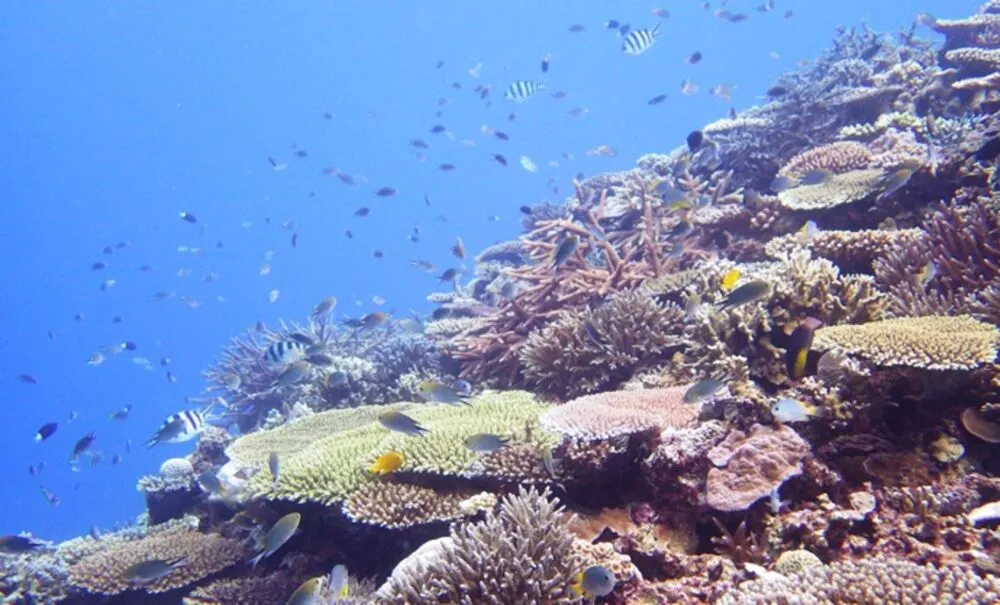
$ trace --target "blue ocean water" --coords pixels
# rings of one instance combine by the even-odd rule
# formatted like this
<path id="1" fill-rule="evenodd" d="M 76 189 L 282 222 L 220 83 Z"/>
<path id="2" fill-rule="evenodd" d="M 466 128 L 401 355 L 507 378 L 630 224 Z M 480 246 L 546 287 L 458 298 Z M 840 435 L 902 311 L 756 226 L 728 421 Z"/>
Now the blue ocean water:
<path id="1" fill-rule="evenodd" d="M 567 197 L 574 175 L 628 168 L 640 154 L 672 150 L 694 128 L 758 102 L 774 77 L 826 48 L 838 23 L 890 32 L 908 27 L 919 10 L 943 17 L 971 14 L 979 2 L 960 0 L 806 2 L 778 0 L 772 13 L 757 13 L 755 1 L 732 0 L 725 8 L 751 15 L 744 24 L 722 21 L 694 0 L 662 4 L 671 13 L 654 48 L 635 58 L 621 55 L 621 39 L 602 25 L 611 17 L 640 29 L 660 22 L 649 3 L 541 2 L 127 3 L 96 1 L 82 3 L 4 2 L 0 13 L 0 192 L 4 210 L 0 236 L 6 250 L 0 306 L 4 320 L 0 343 L 0 455 L 6 479 L 0 534 L 29 529 L 42 538 L 60 539 L 129 521 L 144 509 L 134 482 L 168 458 L 189 453 L 192 443 L 145 449 L 143 443 L 168 414 L 190 407 L 183 398 L 202 391 L 201 370 L 210 365 L 226 342 L 259 320 L 300 319 L 324 296 L 337 295 L 339 317 L 370 312 L 376 294 L 398 313 L 430 310 L 424 296 L 437 287 L 433 276 L 408 266 L 413 257 L 451 266 L 449 248 L 460 235 L 470 252 L 521 233 L 517 206 Z M 569 94 L 559 101 L 544 93 L 516 106 L 501 97 L 509 82 L 532 79 Z M 67 459 L 76 440 L 94 430 L 103 461 L 73 470 Z M 124 340 L 139 347 L 88 368 L 88 355 Z M 368 180 L 353 188 L 322 172 L 330 166 Z M 38 427 L 59 421 L 58 432 L 41 444 L 32 439 Z M 407 141 L 419 137 L 432 145 L 421 163 Z M 602 144 L 615 148 L 618 157 L 588 157 L 585 151 Z M 733 86 L 731 103 L 709 94 L 711 86 Z M 128 404 L 135 406 L 126 421 L 111 420 L 108 414 Z M 509 142 L 481 134 L 482 124 L 506 132 Z M 522 154 L 534 159 L 539 172 L 526 172 L 517 162 Z M 491 84 L 490 105 L 472 91 L 479 84 Z M 268 250 L 274 251 L 271 275 L 258 275 Z M 387 185 L 399 190 L 395 197 L 376 198 L 373 191 Z M 434 124 L 444 124 L 456 140 L 428 132 Z M 699 85 L 696 95 L 680 94 L 683 79 Z M 154 302 L 154 292 L 175 292 L 178 298 Z M 58 507 L 45 500 L 40 485 L 59 497 Z M 542 75 L 539 61 L 551 52 L 551 70 Z M 503 153 L 511 164 L 502 168 L 489 154 Z M 684 62 L 696 50 L 705 56 L 696 66 Z M 180 210 L 195 214 L 196 225 L 178 219 Z M 204 256 L 178 251 L 179 246 L 203 248 Z M 197 309 L 181 303 L 180 295 L 201 301 Z M 667 93 L 664 103 L 649 107 L 647 99 Z M 372 209 L 365 219 L 353 214 L 362 205 Z M 22 383 L 18 374 L 31 374 L 39 384 Z M 27 469 L 41 462 L 46 468 L 35 477 Z M 417 223 L 421 242 L 407 240 Z M 272 288 L 281 291 L 276 303 L 267 302 Z M 151 371 L 129 360 L 148 358 Z M 443 162 L 457 166 L 451 173 L 437 170 Z M 97 260 L 109 264 L 103 271 L 90 270 Z M 573 108 L 587 108 L 585 116 L 568 115 Z M 268 156 L 288 168 L 272 170 Z M 102 248 L 129 243 L 105 256 Z M 481 64 L 478 79 L 467 71 Z"/>

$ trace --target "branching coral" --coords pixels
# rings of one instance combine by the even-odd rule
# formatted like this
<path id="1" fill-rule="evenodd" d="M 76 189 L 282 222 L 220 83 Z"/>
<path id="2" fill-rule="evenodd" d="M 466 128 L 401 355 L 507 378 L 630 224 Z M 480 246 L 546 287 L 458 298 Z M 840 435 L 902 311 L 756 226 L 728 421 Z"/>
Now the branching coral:
<path id="1" fill-rule="evenodd" d="M 826 327 L 816 331 L 812 347 L 823 352 L 831 349 L 859 356 L 881 366 L 899 365 L 927 369 L 971 369 L 981 364 L 991 362 L 996 358 L 1000 335 L 996 327 L 980 322 L 969 316 L 929 316 L 916 318 L 898 318 L 864 324 Z"/>
<path id="2" fill-rule="evenodd" d="M 926 219 L 923 226 L 928 236 L 910 246 L 901 244 L 887 250 L 885 258 L 873 263 L 878 282 L 891 293 L 893 313 L 897 315 L 969 313 L 987 321 L 1000 324 L 1000 225 L 988 199 L 978 198 L 963 204 L 958 198 L 949 205 L 942 205 Z M 936 269 L 926 285 L 916 276 L 931 261 Z"/>
<path id="3" fill-rule="evenodd" d="M 571 587 L 575 577 L 587 564 L 573 553 L 573 537 L 567 526 L 567 519 L 555 502 L 533 490 L 521 490 L 518 494 L 503 500 L 497 513 L 489 512 L 483 521 L 459 527 L 422 562 L 395 571 L 378 593 L 380 603 L 521 603 L 526 605 L 581 603 Z"/>
<path id="4" fill-rule="evenodd" d="M 614 389 L 632 377 L 636 371 L 650 365 L 662 363 L 669 353 L 682 345 L 684 311 L 672 303 L 660 304 L 650 296 L 639 293 L 613 295 L 607 303 L 597 308 L 568 313 L 545 328 L 531 334 L 519 354 L 528 384 L 538 388 L 544 393 L 559 397 L 571 397 L 600 390 Z"/>

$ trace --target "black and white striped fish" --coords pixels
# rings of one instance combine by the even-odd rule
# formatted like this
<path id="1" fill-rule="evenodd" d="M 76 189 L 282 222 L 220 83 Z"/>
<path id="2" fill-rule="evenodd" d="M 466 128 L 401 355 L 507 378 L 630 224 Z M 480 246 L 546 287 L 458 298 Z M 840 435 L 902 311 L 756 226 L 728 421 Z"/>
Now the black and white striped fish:
<path id="1" fill-rule="evenodd" d="M 167 418 L 161 426 L 147 442 L 147 447 L 151 448 L 162 443 L 182 443 L 198 437 L 208 425 L 208 413 L 211 407 L 204 410 L 187 410 L 174 414 Z"/>
<path id="2" fill-rule="evenodd" d="M 621 49 L 625 55 L 636 56 L 641 54 L 648 50 L 656 41 L 660 34 L 658 31 L 659 23 L 653 29 L 637 29 L 629 31 L 625 36 Z"/>
<path id="3" fill-rule="evenodd" d="M 301 359 L 305 356 L 306 344 L 293 340 L 275 342 L 267 350 L 265 354 L 265 359 L 274 364 L 287 364 Z"/>
<path id="4" fill-rule="evenodd" d="M 518 80 L 510 84 L 504 95 L 507 100 L 520 103 L 526 100 L 532 96 L 537 92 L 545 90 L 546 88 L 544 83 L 530 80 Z"/>

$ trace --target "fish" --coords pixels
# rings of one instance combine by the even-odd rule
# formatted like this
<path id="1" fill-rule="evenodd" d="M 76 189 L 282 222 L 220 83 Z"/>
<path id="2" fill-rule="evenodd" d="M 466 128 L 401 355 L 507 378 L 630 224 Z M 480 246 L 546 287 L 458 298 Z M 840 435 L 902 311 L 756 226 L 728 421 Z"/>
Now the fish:
<path id="1" fill-rule="evenodd" d="M 327 586 L 328 592 L 334 599 L 347 597 L 349 593 L 349 576 L 348 571 L 345 565 L 339 564 L 332 568 L 328 578 Z"/>
<path id="2" fill-rule="evenodd" d="M 663 8 L 656 7 L 652 9 L 652 14 L 662 19 L 670 19 L 670 14 L 668 10 Z"/>
<path id="3" fill-rule="evenodd" d="M 551 54 L 546 54 L 541 61 L 541 70 L 543 73 L 547 73 L 549 69 L 551 62 L 552 58 Z"/>
<path id="4" fill-rule="evenodd" d="M 427 402 L 440 403 L 451 405 L 470 405 L 467 397 L 460 396 L 454 389 L 442 383 L 431 380 L 420 382 L 417 392 L 417 395 Z"/>
<path id="5" fill-rule="evenodd" d="M 684 237 L 693 231 L 694 226 L 689 220 L 683 219 L 669 231 L 670 237 Z"/>
<path id="6" fill-rule="evenodd" d="M 276 522 L 260 541 L 257 548 L 258 552 L 250 561 L 252 567 L 255 568 L 260 561 L 274 553 L 278 550 L 296 533 L 301 522 L 301 514 L 297 512 L 293 512 L 284 516 Z"/>
<path id="7" fill-rule="evenodd" d="M 704 399 L 709 397 L 719 390 L 725 383 L 721 380 L 710 378 L 706 378 L 695 383 L 685 391 L 683 398 L 684 403 L 696 403 Z"/>
<path id="8" fill-rule="evenodd" d="M 320 595 L 322 591 L 324 579 L 323 577 L 314 577 L 303 582 L 294 592 L 286 602 L 286 605 L 315 605 L 319 603 Z"/>
<path id="9" fill-rule="evenodd" d="M 207 413 L 210 408 L 203 410 L 187 410 L 176 413 L 168 417 L 146 443 L 148 449 L 164 443 L 181 443 L 189 441 L 199 436 L 208 425 L 207 420 Z"/>
<path id="10" fill-rule="evenodd" d="M 621 25 L 619 21 L 612 19 L 609 20 L 604 23 L 606 29 L 610 29 L 617 30 Z"/>
<path id="11" fill-rule="evenodd" d="M 396 189 L 390 186 L 386 186 L 380 188 L 376 190 L 374 195 L 377 197 L 390 197 L 396 195 L 397 191 Z"/>
<path id="12" fill-rule="evenodd" d="M 804 245 L 810 242 L 820 231 L 814 220 L 809 220 L 797 231 L 795 238 L 798 243 Z"/>
<path id="13" fill-rule="evenodd" d="M 353 232 L 349 229 L 345 229 L 344 234 L 345 232 L 345 236 L 349 239 L 353 239 Z"/>
<path id="14" fill-rule="evenodd" d="M 286 364 L 303 359 L 305 355 L 306 344 L 293 340 L 284 340 L 276 342 L 269 346 L 265 353 L 265 360 L 273 364 L 281 365 Z"/>
<path id="15" fill-rule="evenodd" d="M 133 406 L 131 404 L 127 404 L 121 408 L 109 414 L 109 418 L 113 420 L 117 420 L 122 421 L 127 419 L 131 410 Z"/>
<path id="16" fill-rule="evenodd" d="M 779 175 L 769 184 L 769 189 L 774 192 L 777 193 L 796 187 L 798 184 L 797 180 L 791 177 L 784 175 Z"/>
<path id="17" fill-rule="evenodd" d="M 732 291 L 741 276 L 741 272 L 737 269 L 733 268 L 726 272 L 721 278 L 720 285 L 723 291 L 728 292 Z"/>
<path id="18" fill-rule="evenodd" d="M 452 384 L 452 388 L 460 397 L 468 397 L 472 395 L 473 387 L 469 381 L 464 379 L 457 379 Z"/>
<path id="19" fill-rule="evenodd" d="M 928 261 L 916 274 L 917 283 L 922 287 L 926 287 L 934 278 L 937 274 L 937 264 L 933 261 Z"/>
<path id="20" fill-rule="evenodd" d="M 666 93 L 662 93 L 653 97 L 647 101 L 647 105 L 651 106 L 660 104 L 668 98 L 668 96 Z"/>
<path id="21" fill-rule="evenodd" d="M 646 28 L 631 30 L 624 36 L 624 40 L 621 49 L 622 53 L 628 56 L 637 56 L 643 54 L 653 46 L 660 34 L 659 31 L 660 24 L 658 22 L 655 27 L 651 29 Z"/>
<path id="22" fill-rule="evenodd" d="M 242 383 L 242 379 L 239 375 L 230 373 L 225 375 L 222 380 L 223 384 L 227 390 L 232 391 L 237 391 L 240 387 Z"/>
<path id="23" fill-rule="evenodd" d="M 78 440 L 74 446 L 70 458 L 71 463 L 75 463 L 92 445 L 97 438 L 95 432 L 90 432 Z"/>
<path id="24" fill-rule="evenodd" d="M 379 311 L 374 311 L 365 315 L 360 319 L 362 328 L 369 329 L 375 328 L 385 323 L 389 317 L 387 313 Z"/>
<path id="25" fill-rule="evenodd" d="M 27 374 L 18 374 L 17 377 L 19 381 L 26 384 L 37 385 L 38 381 L 33 375 Z"/>
<path id="26" fill-rule="evenodd" d="M 43 496 L 52 506 L 56 507 L 60 505 L 60 500 L 58 496 L 50 490 L 44 486 L 40 486 L 40 491 L 42 492 Z"/>
<path id="27" fill-rule="evenodd" d="M 494 134 L 495 138 L 506 141 L 510 140 L 510 139 L 509 135 L 504 132 L 500 131 L 496 131 L 492 134 Z"/>
<path id="28" fill-rule="evenodd" d="M 721 304 L 721 309 L 727 309 L 762 299 L 770 293 L 771 288 L 768 282 L 760 280 L 756 280 L 747 283 L 732 291 Z"/>
<path id="29" fill-rule="evenodd" d="M 511 83 L 506 90 L 504 94 L 504 98 L 515 103 L 520 103 L 525 101 L 538 92 L 546 90 L 545 84 L 541 82 L 536 82 L 532 80 L 519 80 Z"/>
<path id="30" fill-rule="evenodd" d="M 766 93 L 765 93 L 768 97 L 775 98 L 783 96 L 789 93 L 789 89 L 787 87 L 780 85 L 776 85 L 767 89 Z"/>
<path id="31" fill-rule="evenodd" d="M 703 59 L 703 55 L 700 51 L 696 51 L 690 54 L 686 60 L 687 63 L 693 65 L 698 63 Z"/>
<path id="32" fill-rule="evenodd" d="M 562 240 L 557 246 L 553 253 L 551 268 L 554 270 L 567 261 L 577 248 L 579 244 L 579 239 L 574 235 L 569 235 Z"/>
<path id="33" fill-rule="evenodd" d="M 455 245 L 451 247 L 451 251 L 453 255 L 460 259 L 464 259 L 466 254 L 466 253 L 463 241 L 460 236 L 458 237 Z"/>
<path id="34" fill-rule="evenodd" d="M 375 475 L 387 475 L 400 469 L 405 464 L 405 458 L 403 454 L 397 451 L 390 451 L 379 456 L 368 468 L 368 472 Z"/>
<path id="35" fill-rule="evenodd" d="M 421 139 L 415 138 L 410 140 L 410 145 L 416 148 L 425 149 L 429 148 L 429 145 Z"/>
<path id="36" fill-rule="evenodd" d="M 914 172 L 911 168 L 904 167 L 887 174 L 882 181 L 883 191 L 877 196 L 876 201 L 880 201 L 890 196 L 905 186 L 912 176 Z"/>
<path id="37" fill-rule="evenodd" d="M 189 563 L 187 557 L 180 557 L 172 559 L 153 559 L 134 564 L 127 569 L 124 574 L 125 579 L 134 587 L 141 586 L 165 577 L 177 569 Z"/>
<path id="38" fill-rule="evenodd" d="M 614 574 L 605 567 L 600 565 L 593 565 L 578 574 L 570 588 L 576 595 L 590 599 L 609 595 L 614 589 L 616 582 Z"/>
<path id="39" fill-rule="evenodd" d="M 492 159 L 503 166 L 507 166 L 508 162 L 507 158 L 501 154 L 492 153 L 491 156 Z"/>
<path id="40" fill-rule="evenodd" d="M 324 317 L 335 309 L 337 302 L 337 298 L 334 296 L 329 296 L 320 301 L 313 309 L 311 313 L 312 318 L 317 321 Z"/>
<path id="41" fill-rule="evenodd" d="M 618 29 L 618 35 L 621 36 L 625 36 L 630 30 L 631 32 L 631 28 L 630 24 L 626 23 L 621 25 Z"/>
<path id="42" fill-rule="evenodd" d="M 298 343 L 302 344 L 306 346 L 311 346 L 315 344 L 314 340 L 309 336 L 300 332 L 293 332 L 289 334 L 289 339 Z"/>
<path id="43" fill-rule="evenodd" d="M 268 156 L 268 161 L 274 171 L 281 171 L 287 168 L 287 164 L 277 162 L 272 156 Z"/>
<path id="44" fill-rule="evenodd" d="M 451 268 L 444 271 L 438 278 L 440 282 L 453 282 L 457 279 L 458 273 L 458 269 Z"/>
<path id="45" fill-rule="evenodd" d="M 722 99 L 727 102 L 730 102 L 734 87 L 727 84 L 720 84 L 710 88 L 709 93 L 711 95 Z"/>
<path id="46" fill-rule="evenodd" d="M 183 220 L 190 223 L 198 223 L 197 218 L 191 213 L 184 211 L 179 212 L 179 217 Z"/>
<path id="47" fill-rule="evenodd" d="M 279 478 L 280 466 L 280 461 L 278 453 L 273 451 L 269 453 L 268 460 L 268 467 L 272 477 L 272 486 L 276 486 Z"/>
<path id="48" fill-rule="evenodd" d="M 272 389 L 280 388 L 297 384 L 310 377 L 312 373 L 312 369 L 308 361 L 304 360 L 299 360 L 293 362 L 288 365 L 271 385 Z"/>
<path id="49" fill-rule="evenodd" d="M 800 186 L 825 184 L 830 182 L 834 176 L 834 174 L 831 170 L 825 169 L 815 169 L 804 174 L 799 181 Z"/>
<path id="50" fill-rule="evenodd" d="M 337 388 L 335 387 L 346 385 L 348 382 L 348 377 L 346 373 L 342 371 L 333 371 L 327 378 L 327 386 L 331 388 Z"/>
<path id="51" fill-rule="evenodd" d="M 0 553 L 7 554 L 20 554 L 35 551 L 45 547 L 44 543 L 29 537 L 18 535 L 4 535 L 0 537 Z"/>
<path id="52" fill-rule="evenodd" d="M 385 253 L 380 250 L 377 250 L 373 251 L 373 257 L 379 259 L 384 258 L 384 254 Z"/>
<path id="53" fill-rule="evenodd" d="M 54 422 L 49 422 L 44 424 L 39 428 L 34 437 L 36 441 L 40 442 L 45 440 L 52 436 L 58 430 L 58 423 Z"/>
<path id="54" fill-rule="evenodd" d="M 410 436 L 421 437 L 429 431 L 422 426 L 413 418 L 401 412 L 393 410 L 389 410 L 379 414 L 378 419 L 379 423 L 384 427 L 390 430 L 400 432 Z"/>
<path id="55" fill-rule="evenodd" d="M 798 380 L 804 376 L 808 359 L 808 354 L 812 347 L 812 343 L 815 330 L 821 326 L 822 322 L 816 318 L 808 317 L 795 328 L 789 336 L 786 351 L 786 361 L 791 378 Z"/>
<path id="56" fill-rule="evenodd" d="M 454 171 L 456 167 L 452 164 L 448 163 L 444 163 L 439 165 L 439 170 L 447 172 Z"/>
<path id="57" fill-rule="evenodd" d="M 772 403 L 770 410 L 774 418 L 777 422 L 785 424 L 803 422 L 808 420 L 818 415 L 819 411 L 816 407 L 794 399 L 788 398 L 783 398 Z"/>
<path id="58" fill-rule="evenodd" d="M 510 440 L 491 433 L 478 433 L 465 438 L 464 444 L 468 450 L 479 453 L 487 453 L 499 450 L 506 446 Z"/>
<path id="59" fill-rule="evenodd" d="M 689 133 L 686 138 L 686 142 L 689 149 L 692 153 L 698 151 L 704 143 L 705 138 L 703 132 L 700 130 L 694 130 Z"/>
<path id="60" fill-rule="evenodd" d="M 519 212 L 524 215 L 526 216 L 530 216 L 533 214 L 533 210 L 530 206 L 524 205 L 523 205 L 519 207 Z"/>
<path id="61" fill-rule="evenodd" d="M 100 261 L 93 263 L 90 267 L 92 271 L 97 271 L 105 269 L 108 267 L 108 264 L 102 261 Z"/>
<path id="62" fill-rule="evenodd" d="M 268 302 L 273 304 L 279 299 L 280 295 L 280 291 L 277 289 L 272 289 L 268 295 Z"/>
<path id="63" fill-rule="evenodd" d="M 205 492 L 209 494 L 223 494 L 225 489 L 217 474 L 210 470 L 202 473 L 197 477 L 197 482 L 200 488 Z"/>
<path id="64" fill-rule="evenodd" d="M 570 26 L 569 25 L 568 31 L 572 33 L 580 33 L 584 31 L 585 31 L 585 26 L 578 24 L 574 24 Z"/>
<path id="65" fill-rule="evenodd" d="M 527 171 L 533 173 L 537 171 L 537 166 L 532 159 L 527 156 L 522 155 L 519 160 L 522 167 Z"/>
<path id="66" fill-rule="evenodd" d="M 694 318 L 702 307 L 702 297 L 696 293 L 690 296 L 686 302 L 684 307 L 685 319 L 690 320 Z"/>

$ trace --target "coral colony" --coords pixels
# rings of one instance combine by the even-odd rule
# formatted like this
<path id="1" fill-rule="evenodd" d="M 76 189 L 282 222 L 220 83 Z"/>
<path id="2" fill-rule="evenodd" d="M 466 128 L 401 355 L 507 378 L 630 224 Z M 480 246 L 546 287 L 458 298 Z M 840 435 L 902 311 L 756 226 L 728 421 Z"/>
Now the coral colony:
<path id="1" fill-rule="evenodd" d="M 765 104 L 707 125 L 672 153 L 643 155 L 633 170 L 584 179 L 564 205 L 524 208 L 524 235 L 480 253 L 472 278 L 429 298 L 440 308 L 425 325 L 373 316 L 343 327 L 317 314 L 308 323 L 256 328 L 231 343 L 205 375 L 210 388 L 202 402 L 223 407 L 221 421 L 203 431 L 192 455 L 165 461 L 159 474 L 138 480 L 149 510 L 137 526 L 54 545 L 24 540 L 4 549 L 0 587 L 10 603 L 182 603 L 193 605 L 307 603 L 858 603 L 1000 603 L 1000 366 L 995 362 L 1000 341 L 1000 3 L 993 0 L 968 19 L 922 21 L 946 37 L 940 50 L 905 33 L 897 43 L 867 30 L 843 30 L 829 52 L 775 83 Z M 316 359 L 301 367 L 267 359 L 298 350 Z"/>

